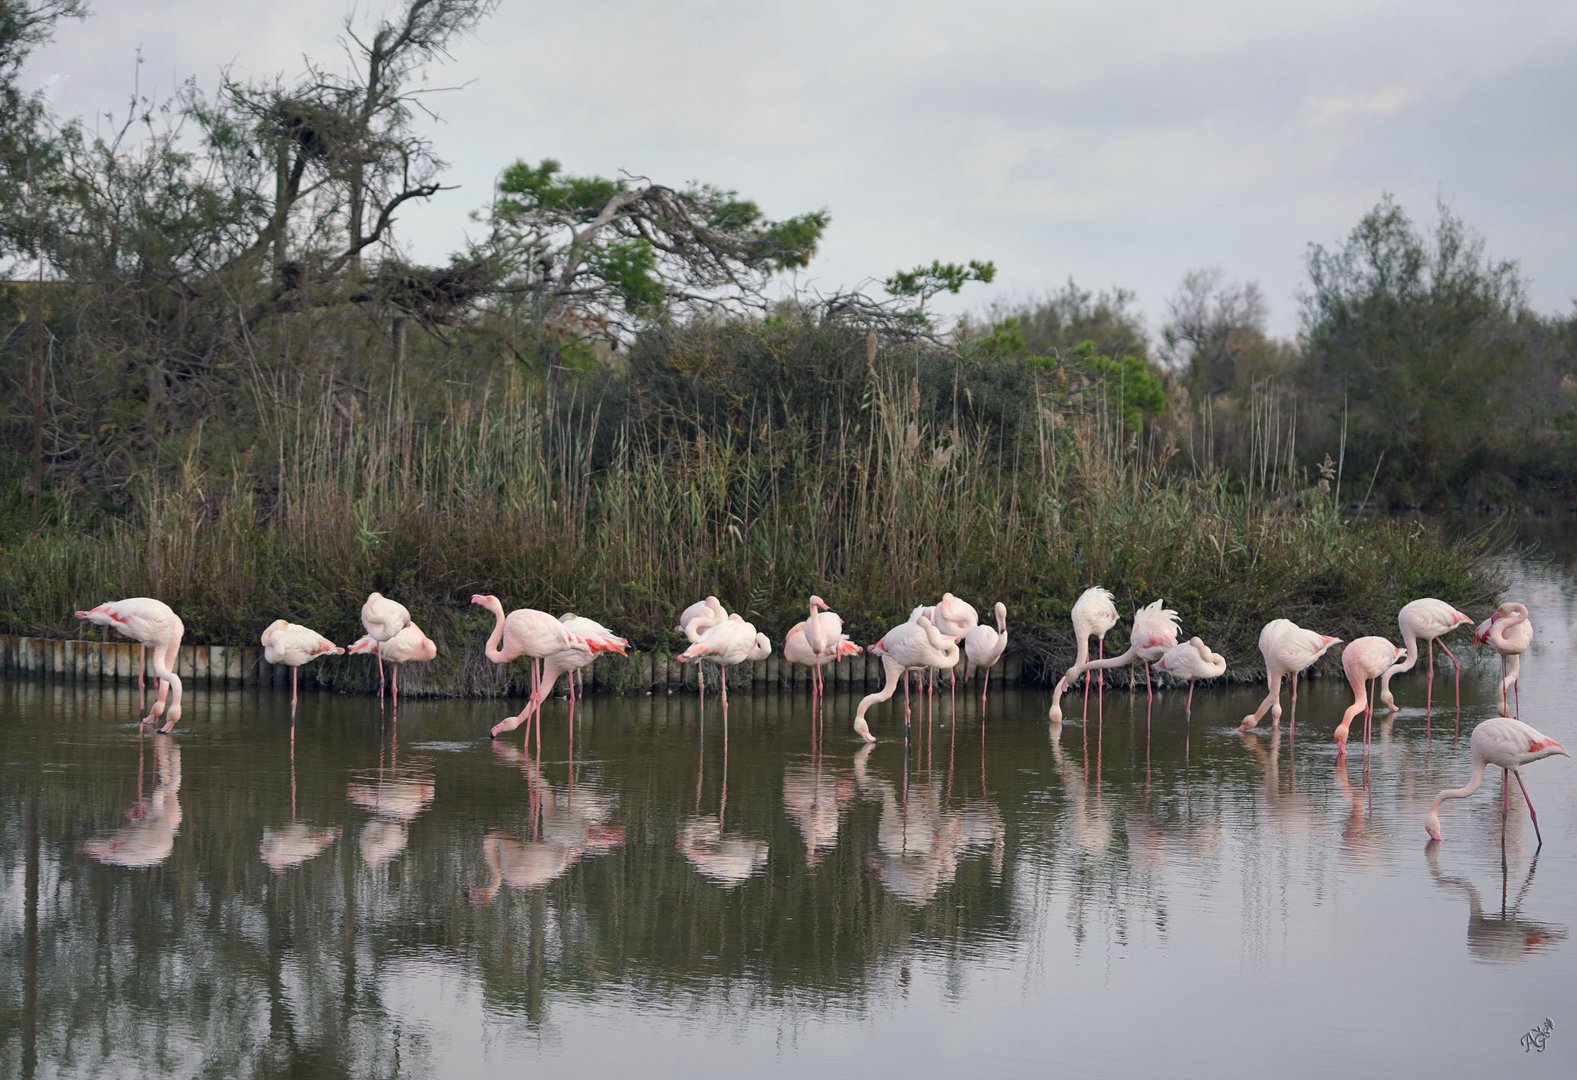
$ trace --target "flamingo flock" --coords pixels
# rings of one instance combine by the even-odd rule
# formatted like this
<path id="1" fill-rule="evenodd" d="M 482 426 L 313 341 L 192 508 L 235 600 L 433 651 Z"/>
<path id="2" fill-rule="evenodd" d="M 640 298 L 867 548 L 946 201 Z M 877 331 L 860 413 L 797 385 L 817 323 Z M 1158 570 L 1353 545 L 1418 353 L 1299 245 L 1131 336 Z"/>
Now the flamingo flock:
<path id="1" fill-rule="evenodd" d="M 937 672 L 946 671 L 951 686 L 961 657 L 967 660 L 965 679 L 984 671 L 981 699 L 984 707 L 991 670 L 1006 653 L 1007 607 L 994 603 L 995 628 L 980 622 L 975 607 L 948 591 L 935 604 L 919 606 L 864 650 L 882 661 L 885 683 L 857 703 L 852 728 L 867 745 L 876 742 L 869 717 L 873 707 L 891 699 L 903 682 L 905 735 L 912 724 L 910 675 L 921 673 L 929 699 Z M 1195 682 L 1224 676 L 1228 662 L 1197 636 L 1180 643 L 1181 616 L 1158 599 L 1135 611 L 1127 649 L 1107 659 L 1103 642 L 1121 620 L 1112 592 L 1096 585 L 1082 592 L 1072 607 L 1076 659 L 1056 683 L 1048 718 L 1054 730 L 1063 720 L 1061 697 L 1083 677 L 1084 718 L 1087 723 L 1092 671 L 1095 676 L 1098 724 L 1102 721 L 1103 670 L 1139 663 L 1144 670 L 1148 697 L 1153 697 L 1152 667 L 1190 685 L 1185 713 L 1190 713 Z M 630 642 L 591 618 L 522 608 L 506 614 L 498 597 L 479 593 L 470 599 L 495 617 L 482 651 L 496 665 L 527 657 L 532 665 L 532 690 L 524 708 L 489 729 L 493 738 L 535 721 L 538 751 L 541 744 L 540 710 L 560 677 L 568 674 L 571 709 L 575 698 L 574 676 L 606 651 L 626 656 Z M 1440 599 L 1422 598 L 1406 604 L 1397 615 L 1404 647 L 1374 634 L 1346 643 L 1340 658 L 1354 697 L 1333 733 L 1339 759 L 1346 754 L 1350 728 L 1361 714 L 1367 746 L 1375 704 L 1398 712 L 1390 681 L 1416 667 L 1422 641 L 1426 659 L 1426 726 L 1432 709 L 1435 646 L 1452 660 L 1460 725 L 1460 662 L 1442 639 L 1471 618 Z M 1431 808 L 1426 831 L 1440 840 L 1438 811 L 1443 801 L 1473 794 L 1490 765 L 1504 770 L 1503 803 L 1509 799 L 1509 778 L 1515 774 L 1532 816 L 1533 808 L 1519 769 L 1535 759 L 1569 752 L 1516 717 L 1520 663 L 1533 638 L 1526 604 L 1504 601 L 1475 629 L 1474 640 L 1501 653 L 1500 715 L 1477 725 L 1470 739 L 1474 770 L 1466 787 L 1441 791 Z M 344 648 L 306 627 L 277 618 L 261 634 L 265 660 L 292 668 L 292 711 L 296 708 L 298 668 L 322 655 L 372 654 L 378 662 L 380 699 L 386 690 L 397 705 L 400 667 L 437 658 L 437 645 L 412 619 L 406 606 L 373 591 L 359 613 L 365 634 Z M 180 719 L 182 686 L 174 667 L 185 625 L 169 606 L 152 598 L 134 597 L 75 612 L 77 618 L 116 629 L 140 644 L 139 687 L 151 651 L 151 672 L 158 685 L 155 701 L 139 727 L 162 718 L 161 733 L 168 733 Z M 718 667 L 727 748 L 728 667 L 769 657 L 773 642 L 739 612 L 729 612 L 715 595 L 684 608 L 674 629 L 690 643 L 677 658 L 680 664 L 711 662 Z M 1238 727 L 1246 733 L 1267 716 L 1277 726 L 1282 716 L 1280 684 L 1289 677 L 1295 719 L 1298 677 L 1342 640 L 1278 617 L 1265 625 L 1258 639 L 1269 689 L 1257 708 Z M 824 698 L 824 668 L 863 651 L 845 631 L 843 621 L 820 596 L 809 597 L 806 620 L 792 626 L 782 642 L 786 660 L 809 668 L 813 704 Z"/>

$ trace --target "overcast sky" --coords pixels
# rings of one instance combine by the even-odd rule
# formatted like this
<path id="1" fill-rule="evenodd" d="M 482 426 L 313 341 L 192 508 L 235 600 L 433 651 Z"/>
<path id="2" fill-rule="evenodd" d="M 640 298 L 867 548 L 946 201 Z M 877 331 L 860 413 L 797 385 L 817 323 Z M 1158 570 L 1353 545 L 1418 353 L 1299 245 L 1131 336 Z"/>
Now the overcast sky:
<path id="1" fill-rule="evenodd" d="M 967 291 L 953 311 L 1046 295 L 1071 277 L 1092 292 L 1118 285 L 1134 291 L 1152 334 L 1189 269 L 1218 266 L 1231 281 L 1258 281 L 1268 301 L 1273 334 L 1296 332 L 1307 245 L 1336 246 L 1387 190 L 1429 231 L 1441 199 L 1485 240 L 1489 255 L 1519 261 L 1536 311 L 1569 314 L 1577 292 L 1577 2 L 1333 0 L 1295 6 L 1256 0 L 1196 0 L 1195 4 L 992 0 L 905 3 L 575 0 L 569 3 L 503 0 L 501 9 L 429 74 L 432 84 L 462 87 L 430 100 L 443 119 L 429 131 L 457 189 L 401 211 L 398 237 L 417 257 L 436 262 L 461 245 L 469 211 L 486 204 L 499 169 L 516 159 L 557 158 L 571 174 L 633 172 L 676 186 L 695 179 L 738 190 L 775 218 L 826 207 L 833 222 L 804 279 L 828 291 L 932 260 L 993 259 L 997 283 Z M 53 45 L 33 57 L 28 74 L 67 115 L 115 110 L 131 91 L 138 46 L 144 92 L 167 93 L 190 75 L 211 89 L 226 64 L 240 75 L 300 74 L 303 55 L 341 65 L 340 24 L 354 10 L 361 25 L 395 6 L 382 0 L 278 0 L 245 7 L 202 0 L 93 0 L 93 18 L 61 26 Z"/>

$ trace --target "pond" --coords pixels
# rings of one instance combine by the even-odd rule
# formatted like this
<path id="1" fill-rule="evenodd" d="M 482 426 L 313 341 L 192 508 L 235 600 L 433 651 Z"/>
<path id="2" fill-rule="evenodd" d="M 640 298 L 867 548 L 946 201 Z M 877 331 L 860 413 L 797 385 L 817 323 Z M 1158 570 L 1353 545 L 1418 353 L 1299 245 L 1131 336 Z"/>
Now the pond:
<path id="1" fill-rule="evenodd" d="M 1402 713 L 1341 762 L 1329 735 L 1351 694 L 1334 678 L 1302 686 L 1295 726 L 1235 731 L 1261 691 L 1202 685 L 1186 718 L 1183 692 L 1106 694 L 1099 725 L 1070 694 L 1070 723 L 1048 735 L 1045 690 L 962 694 L 904 744 L 899 703 L 872 710 L 877 745 L 865 749 L 849 728 L 857 696 L 831 695 L 818 749 L 808 695 L 735 694 L 725 739 L 719 700 L 685 694 L 581 700 L 570 747 L 568 702 L 547 705 L 541 759 L 516 734 L 488 740 L 505 702 L 402 700 L 397 716 L 374 700 L 306 693 L 292 719 L 288 691 L 191 692 L 175 736 L 138 735 L 136 686 L 0 684 L 0 1076 L 207 1076 L 748 1075 L 997 1076 L 1096 1075 L 1461 1075 L 1515 1067 L 1568 1077 L 1577 1058 L 1577 951 L 1568 939 L 1577 910 L 1577 771 L 1559 756 L 1525 770 L 1545 841 L 1540 849 L 1519 798 L 1502 826 L 1498 778 L 1442 811 L 1446 842 L 1428 845 L 1423 823 L 1433 794 L 1468 777 L 1470 727 L 1494 713 L 1498 662 L 1455 635 L 1466 657 L 1459 738 L 1447 668 L 1426 733 L 1422 673 L 1395 682 Z M 1576 746 L 1577 572 L 1548 556 L 1517 558 L 1508 595 L 1527 600 L 1538 633 L 1522 668 L 1522 718 Z"/>

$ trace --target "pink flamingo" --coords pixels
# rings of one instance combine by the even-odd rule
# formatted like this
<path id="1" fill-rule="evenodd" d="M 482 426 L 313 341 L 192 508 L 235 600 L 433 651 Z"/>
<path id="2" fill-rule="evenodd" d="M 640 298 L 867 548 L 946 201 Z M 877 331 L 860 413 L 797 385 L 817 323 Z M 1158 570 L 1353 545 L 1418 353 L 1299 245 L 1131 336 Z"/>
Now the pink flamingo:
<path id="1" fill-rule="evenodd" d="M 1373 710 L 1373 702 L 1368 692 L 1370 681 L 1385 676 L 1405 651 L 1381 636 L 1366 636 L 1348 643 L 1342 651 L 1342 665 L 1355 697 L 1354 703 L 1344 712 L 1342 720 L 1335 730 L 1334 736 L 1338 746 L 1338 757 L 1345 756 L 1350 725 L 1360 712 L 1365 716 L 1364 739 L 1366 747 L 1370 740 L 1370 727 Z"/>
<path id="2" fill-rule="evenodd" d="M 1266 624 L 1259 638 L 1259 648 L 1266 661 L 1268 692 L 1254 713 L 1244 719 L 1238 730 L 1247 731 L 1255 727 L 1269 709 L 1273 724 L 1278 724 L 1281 716 L 1280 687 L 1283 676 L 1291 675 L 1292 681 L 1292 701 L 1295 708 L 1297 696 L 1297 676 L 1317 661 L 1332 645 L 1340 643 L 1341 639 L 1301 628 L 1288 619 L 1278 619 Z"/>
<path id="3" fill-rule="evenodd" d="M 1191 704 L 1195 682 L 1200 679 L 1209 679 L 1219 677 L 1225 673 L 1227 665 L 1223 656 L 1210 650 L 1200 637 L 1195 636 L 1186 642 L 1172 646 L 1154 663 L 1157 668 L 1189 683 L 1189 693 L 1184 713 L 1191 713 Z"/>
<path id="4" fill-rule="evenodd" d="M 1125 666 L 1138 659 L 1145 664 L 1148 695 L 1153 698 L 1153 691 L 1150 687 L 1148 663 L 1160 659 L 1168 649 L 1177 644 L 1178 632 L 1178 612 L 1164 608 L 1162 600 L 1158 600 L 1135 612 L 1133 631 L 1128 649 L 1120 655 L 1092 661 L 1087 658 L 1069 668 L 1058 684 L 1050 715 L 1053 725 L 1062 722 L 1060 698 L 1072 682 L 1088 671 Z"/>
<path id="5" fill-rule="evenodd" d="M 729 613 L 715 595 L 709 595 L 702 600 L 691 604 L 683 610 L 674 629 L 676 633 L 683 634 L 692 645 L 699 642 L 705 631 L 728 618 Z M 704 700 L 705 683 L 699 661 L 697 667 L 697 689 Z"/>
<path id="6" fill-rule="evenodd" d="M 361 619 L 366 635 L 376 642 L 381 643 L 389 640 L 411 622 L 409 611 L 402 605 L 375 591 L 369 594 L 361 610 Z M 363 649 L 362 652 L 373 651 L 378 657 L 378 668 L 380 676 L 379 697 L 384 696 L 385 676 L 382 656 L 374 650 Z"/>
<path id="7" fill-rule="evenodd" d="M 571 676 L 571 693 L 573 698 L 573 673 L 593 663 L 595 652 L 587 643 L 577 642 L 545 657 L 542 675 L 534 688 L 526 705 L 519 714 L 506 718 L 493 727 L 490 732 L 491 739 L 512 730 L 533 716 L 537 718 L 536 726 L 538 751 L 540 752 L 540 709 L 542 704 L 551 693 L 559 677 L 566 674 Z"/>
<path id="8" fill-rule="evenodd" d="M 149 714 L 141 719 L 139 728 L 163 715 L 166 722 L 157 730 L 168 734 L 178 721 L 181 713 L 182 682 L 174 670 L 185 625 L 168 605 L 158 600 L 144 597 L 136 597 L 123 600 L 103 603 L 89 610 L 74 612 L 76 618 L 102 625 L 111 626 L 124 635 L 152 648 L 153 673 L 160 686 Z"/>
<path id="9" fill-rule="evenodd" d="M 1508 601 L 1501 604 L 1475 631 L 1474 642 L 1488 643 L 1501 655 L 1503 672 L 1500 688 L 1499 708 L 1503 716 L 1512 715 L 1508 705 L 1508 693 L 1518 684 L 1521 655 L 1531 646 L 1533 631 L 1526 604 Z M 1520 714 L 1520 686 L 1516 691 L 1517 710 Z"/>
<path id="10" fill-rule="evenodd" d="M 1428 670 L 1426 686 L 1426 731 L 1432 704 L 1433 662 L 1434 646 L 1438 643 L 1450 658 L 1455 668 L 1456 706 L 1460 717 L 1460 663 L 1444 642 L 1439 639 L 1459 626 L 1472 624 L 1470 617 L 1441 600 L 1430 598 L 1421 598 L 1404 605 L 1399 612 L 1398 623 L 1406 647 L 1405 658 L 1399 660 L 1382 675 L 1379 688 L 1379 698 L 1393 714 L 1399 711 L 1390 689 L 1390 681 L 1396 675 L 1413 669 L 1418 658 L 1418 640 L 1424 638 L 1428 652 Z"/>
<path id="11" fill-rule="evenodd" d="M 737 613 L 732 613 L 727 619 L 712 626 L 693 644 L 677 657 L 680 663 L 704 659 L 711 660 L 720 666 L 723 706 L 725 722 L 724 745 L 728 746 L 726 722 L 728 700 L 726 678 L 726 667 L 748 661 L 767 659 L 771 652 L 771 644 L 768 637 Z"/>
<path id="12" fill-rule="evenodd" d="M 630 643 L 627 639 L 617 635 L 595 620 L 572 613 L 566 613 L 559 619 L 570 631 L 586 641 L 592 653 L 611 652 L 621 656 L 627 656 Z M 575 688 L 576 676 L 572 675 L 569 685 L 569 694 L 572 704 L 575 699 Z"/>
<path id="13" fill-rule="evenodd" d="M 1446 799 L 1467 798 L 1480 787 L 1486 768 L 1493 765 L 1503 768 L 1502 826 L 1504 836 L 1504 815 L 1509 809 L 1509 776 L 1515 775 L 1528 807 L 1538 841 L 1542 845 L 1534 809 L 1520 774 L 1520 767 L 1538 759 L 1554 755 L 1571 756 L 1564 746 L 1520 720 L 1502 716 L 1485 720 L 1476 726 L 1470 738 L 1473 760 L 1473 769 L 1468 783 L 1460 788 L 1443 790 L 1434 798 L 1426 824 L 1429 836 L 1435 841 L 1443 840 L 1437 812 Z"/>
<path id="14" fill-rule="evenodd" d="M 1076 648 L 1073 665 L 1083 671 L 1082 665 L 1090 659 L 1090 638 L 1096 639 L 1096 656 L 1105 658 L 1105 635 L 1118 623 L 1117 604 L 1110 593 L 1096 584 L 1081 593 L 1074 603 L 1074 644 Z M 1063 695 L 1072 683 L 1064 674 L 1052 695 L 1052 724 L 1063 723 Z M 1096 707 L 1104 706 L 1105 677 L 1096 674 Z M 1090 680 L 1085 677 L 1085 722 L 1090 718 Z"/>
<path id="15" fill-rule="evenodd" d="M 300 666 L 323 654 L 343 655 L 345 650 L 305 626 L 277 619 L 266 628 L 261 637 L 261 643 L 264 647 L 264 659 L 271 664 L 284 664 L 292 669 L 292 706 L 297 705 L 297 677 Z"/>
<path id="16" fill-rule="evenodd" d="M 964 650 L 967 660 L 965 682 L 969 681 L 976 669 L 985 671 L 982 689 L 982 707 L 984 707 L 989 685 L 990 670 L 1001 660 L 1008 642 L 1005 605 L 1000 601 L 994 604 L 994 612 L 997 625 L 995 629 L 986 624 L 980 624 L 969 630 L 964 637 Z"/>
<path id="17" fill-rule="evenodd" d="M 495 627 L 484 645 L 484 654 L 495 664 L 506 664 L 524 655 L 532 658 L 532 693 L 536 691 L 540 681 L 539 672 L 535 663 L 583 641 L 565 623 L 544 611 L 526 608 L 518 609 L 505 616 L 501 602 L 495 595 L 473 594 L 471 603 L 485 608 L 495 614 Z"/>
<path id="18" fill-rule="evenodd" d="M 806 620 L 794 625 L 783 638 L 783 656 L 787 662 L 808 666 L 810 670 L 813 698 L 824 692 L 821 668 L 827 664 L 836 662 L 847 656 L 859 655 L 862 650 L 843 630 L 842 620 L 819 596 L 811 595 L 809 602 L 809 613 Z"/>
<path id="19" fill-rule="evenodd" d="M 959 654 L 958 646 L 952 639 L 941 633 L 924 613 L 925 608 L 916 608 L 908 621 L 889 630 L 879 641 L 868 647 L 867 653 L 881 657 L 886 677 L 883 688 L 866 696 L 859 702 L 853 727 L 868 744 L 876 741 L 864 716 L 871 705 L 891 699 L 904 672 L 956 667 Z M 907 732 L 911 716 L 908 684 L 905 680 L 905 719 Z"/>
<path id="20" fill-rule="evenodd" d="M 413 621 L 387 640 L 381 642 L 369 633 L 347 647 L 346 651 L 351 654 L 361 654 L 371 652 L 379 658 L 380 666 L 386 659 L 392 666 L 391 684 L 393 700 L 397 708 L 399 668 L 406 662 L 429 662 L 436 657 L 436 645 Z"/>

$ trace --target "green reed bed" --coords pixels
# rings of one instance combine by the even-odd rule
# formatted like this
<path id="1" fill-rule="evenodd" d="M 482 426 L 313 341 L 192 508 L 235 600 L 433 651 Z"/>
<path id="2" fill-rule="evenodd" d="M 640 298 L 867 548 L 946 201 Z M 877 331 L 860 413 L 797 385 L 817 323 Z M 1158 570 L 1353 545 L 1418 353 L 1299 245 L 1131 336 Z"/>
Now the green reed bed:
<path id="1" fill-rule="evenodd" d="M 395 400 L 374 409 L 330 386 L 300 385 L 273 442 L 220 476 L 189 466 L 173 479 L 146 483 L 138 513 L 83 532 L 66 523 L 0 551 L 0 627 L 16 633 L 76 636 L 71 610 L 92 602 L 140 593 L 165 598 L 185 619 L 190 642 L 249 643 L 277 616 L 305 623 L 344 643 L 359 635 L 359 605 L 372 588 L 402 600 L 442 650 L 423 682 L 440 693 L 496 693 L 507 685 L 481 656 L 492 617 L 468 603 L 473 592 L 495 592 L 506 604 L 593 615 L 645 648 L 674 648 L 674 616 L 688 602 L 713 592 L 779 640 L 815 591 L 832 603 L 862 644 L 949 589 L 985 610 L 998 598 L 1008 604 L 1011 639 L 1031 675 L 1050 681 L 1073 657 L 1068 608 L 1087 585 L 1110 587 L 1126 617 L 1107 646 L 1120 648 L 1131 609 L 1160 597 L 1182 614 L 1184 635 L 1201 634 L 1227 656 L 1234 677 L 1258 677 L 1257 631 L 1280 615 L 1342 638 L 1395 633 L 1395 612 L 1407 599 L 1434 594 L 1469 609 L 1490 599 L 1482 538 L 1449 537 L 1429 522 L 1348 519 L 1318 474 L 1306 479 L 1269 429 L 1252 485 L 1180 460 L 1169 443 L 1129 433 L 1101 402 L 1080 410 L 1036 395 L 1012 439 L 958 408 L 940 420 L 915 379 L 872 369 L 860 408 L 832 402 L 813 415 L 768 408 L 734 428 L 713 431 L 699 418 L 612 418 L 590 396 L 495 388 L 457 393 L 433 419 Z M 320 666 L 319 678 L 342 687 L 366 686 L 371 664 L 346 660 Z"/>

